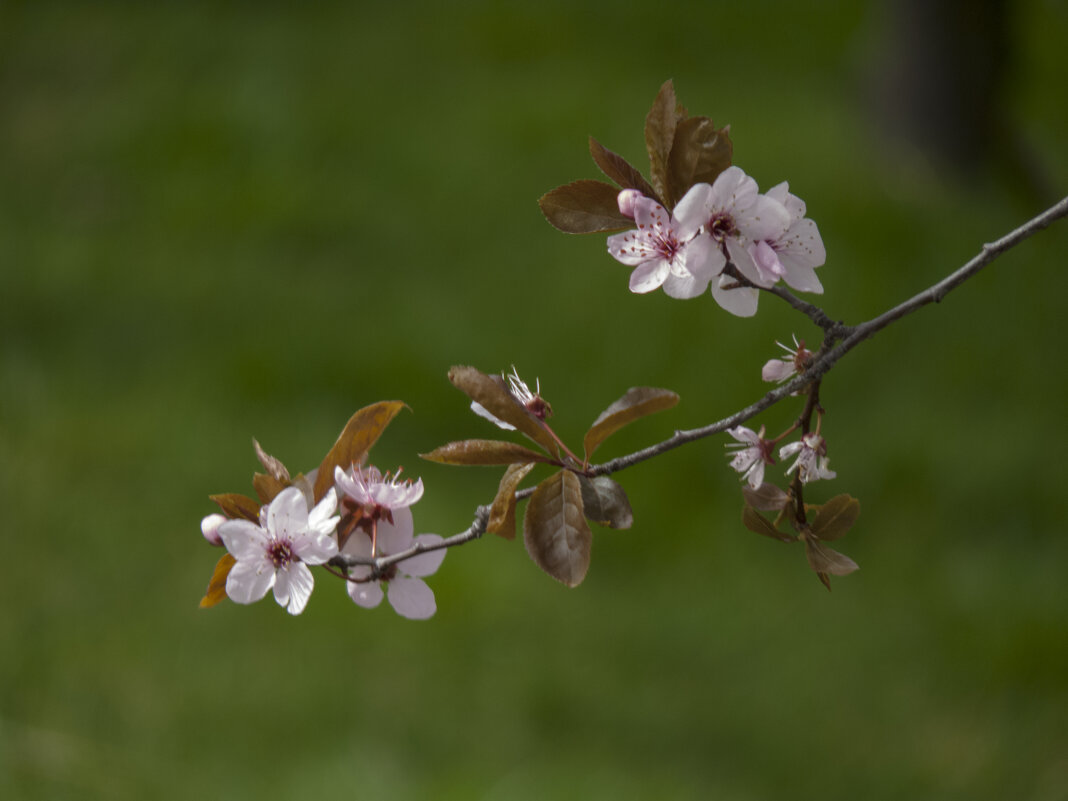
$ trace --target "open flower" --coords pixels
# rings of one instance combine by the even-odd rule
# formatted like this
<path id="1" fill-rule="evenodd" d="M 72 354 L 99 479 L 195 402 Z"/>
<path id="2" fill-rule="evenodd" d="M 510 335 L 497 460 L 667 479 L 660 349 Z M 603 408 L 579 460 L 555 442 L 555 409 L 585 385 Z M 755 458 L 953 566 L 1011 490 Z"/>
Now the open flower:
<path id="1" fill-rule="evenodd" d="M 293 615 L 302 613 L 313 589 L 314 579 L 308 565 L 323 564 L 337 554 L 337 543 L 331 536 L 339 519 L 334 514 L 338 502 L 333 487 L 309 513 L 304 495 L 298 487 L 286 487 L 268 505 L 261 508 L 259 525 L 243 519 L 226 520 L 217 527 L 218 534 L 228 551 L 236 560 L 226 580 L 226 594 L 236 602 L 246 604 L 261 600 L 273 586 L 275 600 Z"/>
<path id="2" fill-rule="evenodd" d="M 771 453 L 773 445 L 764 439 L 765 428 L 762 426 L 759 433 L 743 426 L 727 429 L 728 434 L 736 439 L 738 443 L 726 443 L 725 447 L 732 449 L 727 455 L 731 459 L 730 466 L 742 475 L 752 489 L 758 489 L 763 483 L 765 465 L 775 464 Z"/>
<path id="3" fill-rule="evenodd" d="M 536 379 L 536 390 L 532 392 L 526 383 L 519 377 L 516 368 L 512 365 L 512 375 L 500 374 L 507 383 L 510 394 L 533 415 L 543 421 L 552 415 L 551 405 L 540 395 L 540 380 Z M 471 408 L 476 414 L 492 422 L 500 428 L 506 430 L 515 430 L 515 426 L 505 421 L 499 419 L 477 401 L 472 401 Z"/>
<path id="4" fill-rule="evenodd" d="M 692 298 L 702 293 L 716 273 L 710 260 L 715 245 L 709 236 L 700 232 L 705 216 L 699 204 L 684 205 L 687 198 L 702 184 L 689 190 L 671 215 L 659 203 L 630 189 L 621 190 L 617 199 L 621 212 L 635 220 L 637 229 L 607 237 L 608 252 L 623 264 L 634 267 L 630 277 L 629 287 L 633 293 L 646 293 L 662 287 L 669 296 L 677 298 Z"/>
<path id="5" fill-rule="evenodd" d="M 784 382 L 793 376 L 806 370 L 811 364 L 814 354 L 805 347 L 804 341 L 799 341 L 793 335 L 794 348 L 792 349 L 778 341 L 775 343 L 792 358 L 788 359 L 773 359 L 766 362 L 762 369 L 762 380 L 769 382 Z"/>
<path id="6" fill-rule="evenodd" d="M 396 613 L 411 619 L 427 619 L 436 612 L 436 602 L 432 591 L 423 579 L 437 571 L 445 556 L 445 548 L 417 555 L 386 567 L 373 579 L 374 568 L 364 563 L 349 569 L 350 578 L 357 580 L 348 582 L 348 593 L 356 604 L 365 608 L 377 608 L 386 594 Z M 376 551 L 373 555 L 371 538 L 364 531 L 356 531 L 349 537 L 342 550 L 342 554 L 361 559 L 389 556 L 403 552 L 417 543 L 434 544 L 442 542 L 442 537 L 435 534 L 423 534 L 413 538 L 413 523 L 411 511 L 405 507 L 394 511 L 393 522 L 383 521 L 378 523 Z"/>
<path id="7" fill-rule="evenodd" d="M 822 266 L 826 259 L 826 250 L 815 222 L 805 217 L 806 207 L 802 200 L 788 191 L 788 183 L 782 182 L 766 193 L 766 197 L 782 204 L 790 216 L 790 223 L 787 229 L 774 238 L 761 239 L 750 244 L 749 253 L 762 279 L 770 285 L 781 279 L 798 291 L 822 293 L 823 287 L 815 273 L 815 268 Z"/>
<path id="8" fill-rule="evenodd" d="M 790 226 L 790 215 L 781 201 L 759 194 L 757 182 L 734 165 L 722 172 L 712 185 L 696 183 L 676 206 L 673 214 L 688 221 L 698 219 L 715 244 L 706 269 L 711 276 L 720 275 L 719 280 L 712 283 L 712 293 L 719 306 L 738 316 L 753 316 L 757 307 L 757 290 L 751 287 L 737 287 L 737 281 L 721 273 L 728 260 L 751 282 L 770 287 L 777 279 L 771 280 L 759 271 L 747 247 L 750 243 L 778 240 Z"/>
<path id="9" fill-rule="evenodd" d="M 797 455 L 795 463 L 787 470 L 787 474 L 797 470 L 803 484 L 820 479 L 832 479 L 836 477 L 836 472 L 829 469 L 826 453 L 826 444 L 823 438 L 817 433 L 809 433 L 803 435 L 800 441 L 790 443 L 782 447 L 779 452 L 779 457 L 785 459 Z"/>
<path id="10" fill-rule="evenodd" d="M 415 504 L 422 496 L 424 491 L 421 479 L 400 481 L 399 475 L 383 474 L 374 465 L 363 469 L 354 466 L 350 471 L 342 470 L 339 465 L 335 470 L 335 483 L 343 492 L 342 506 L 352 511 L 360 508 L 363 517 L 375 520 L 382 518 L 389 520 L 395 510 Z"/>

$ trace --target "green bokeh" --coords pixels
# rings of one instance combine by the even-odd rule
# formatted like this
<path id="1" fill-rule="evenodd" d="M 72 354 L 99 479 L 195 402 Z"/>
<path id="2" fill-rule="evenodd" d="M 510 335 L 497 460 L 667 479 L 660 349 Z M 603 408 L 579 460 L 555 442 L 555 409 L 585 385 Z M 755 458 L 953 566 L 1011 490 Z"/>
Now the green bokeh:
<path id="1" fill-rule="evenodd" d="M 217 554 L 197 533 L 211 492 L 248 490 L 254 436 L 295 470 L 313 467 L 355 408 L 386 398 L 410 404 L 374 450 L 375 462 L 425 479 L 416 529 L 459 532 L 494 491 L 499 472 L 424 464 L 415 456 L 451 439 L 490 434 L 444 377 L 452 363 L 540 376 L 563 436 L 574 443 L 599 412 L 631 385 L 668 386 L 682 395 L 680 407 L 624 431 L 597 455 L 612 457 L 730 413 L 760 396 L 759 367 L 792 332 L 813 339 L 812 327 L 769 297 L 751 321 L 726 316 L 709 298 L 684 302 L 626 292 L 627 270 L 606 257 L 603 238 L 559 235 L 543 221 L 534 200 L 556 184 L 597 174 L 585 151 L 587 135 L 641 163 L 641 121 L 661 81 L 671 76 L 688 108 L 732 125 L 736 161 L 766 188 L 787 177 L 819 224 L 830 255 L 822 274 L 827 311 L 852 323 L 870 317 L 933 282 L 1041 208 L 993 173 L 959 180 L 875 135 L 863 112 L 866 78 L 882 35 L 878 14 L 841 4 L 478 4 L 0 3 L 0 484 L 4 577 L 0 582 L 0 797 L 7 799 L 369 798 L 382 799 L 1061 799 L 1068 796 L 1068 555 L 1064 519 L 1066 224 L 1014 250 L 943 302 L 882 333 L 845 360 L 825 384 L 826 429 L 839 479 L 812 492 L 856 494 L 865 512 L 841 547 L 863 567 L 826 594 L 798 551 L 742 530 L 738 485 L 715 438 L 621 473 L 637 515 L 630 532 L 597 531 L 588 580 L 569 591 L 539 573 L 518 544 L 491 538 L 450 553 L 433 584 L 440 612 L 427 624 L 360 610 L 323 574 L 305 615 L 293 620 L 273 603 L 196 609 Z M 1068 16 L 1062 3 L 1034 0 L 1014 6 L 1012 86 L 1003 111 L 1054 187 L 1068 186 Z M 783 404 L 761 418 L 776 431 L 797 411 Z"/>

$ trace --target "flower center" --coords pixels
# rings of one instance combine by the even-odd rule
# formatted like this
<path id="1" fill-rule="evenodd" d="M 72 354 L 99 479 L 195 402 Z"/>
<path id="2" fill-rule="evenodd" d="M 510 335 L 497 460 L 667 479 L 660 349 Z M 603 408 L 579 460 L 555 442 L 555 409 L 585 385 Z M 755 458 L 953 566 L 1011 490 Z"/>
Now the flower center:
<path id="1" fill-rule="evenodd" d="M 268 558 L 276 568 L 281 568 L 286 566 L 293 561 L 298 561 L 293 552 L 291 542 L 287 539 L 275 539 L 267 546 L 267 554 Z"/>
<path id="2" fill-rule="evenodd" d="M 737 228 L 733 217 L 728 213 L 724 211 L 720 211 L 713 214 L 707 223 L 706 227 L 710 235 L 718 242 L 723 242 L 727 237 L 737 233 Z"/>
<path id="3" fill-rule="evenodd" d="M 670 262 L 674 261 L 681 247 L 673 232 L 669 230 L 667 232 L 657 235 L 655 246 L 657 250 L 663 258 Z"/>

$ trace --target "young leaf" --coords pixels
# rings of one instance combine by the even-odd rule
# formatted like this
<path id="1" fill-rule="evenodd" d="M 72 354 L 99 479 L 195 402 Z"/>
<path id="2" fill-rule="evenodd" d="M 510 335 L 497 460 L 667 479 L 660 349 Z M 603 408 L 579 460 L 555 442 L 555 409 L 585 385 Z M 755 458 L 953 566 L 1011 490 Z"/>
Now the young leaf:
<path id="1" fill-rule="evenodd" d="M 487 531 L 510 540 L 515 539 L 515 520 L 516 502 L 515 493 L 518 486 L 535 465 L 531 464 L 514 464 L 509 466 L 501 480 L 497 494 L 492 504 L 489 519 L 487 526 Z"/>
<path id="2" fill-rule="evenodd" d="M 210 495 L 209 498 L 218 505 L 225 516 L 231 519 L 245 519 L 255 523 L 259 523 L 259 514 L 260 504 L 248 496 L 236 493 Z"/>
<path id="3" fill-rule="evenodd" d="M 287 469 L 281 461 L 265 452 L 256 439 L 253 439 L 254 447 L 257 457 L 269 476 L 283 482 L 283 486 L 288 486 L 290 482 L 290 475 Z"/>
<path id="4" fill-rule="evenodd" d="M 847 494 L 842 494 L 832 498 L 819 508 L 810 526 L 811 530 L 821 541 L 832 541 L 839 538 L 848 532 L 857 520 L 860 510 L 860 505 L 858 500 Z"/>
<path id="5" fill-rule="evenodd" d="M 587 518 L 599 524 L 615 529 L 629 529 L 633 522 L 633 513 L 626 494 L 622 486 L 607 476 L 600 476 L 590 479 L 579 475 L 584 512 Z"/>
<path id="6" fill-rule="evenodd" d="M 636 189 L 646 196 L 660 202 L 654 190 L 641 173 L 621 156 L 605 148 L 595 139 L 591 136 L 589 140 L 589 147 L 591 155 L 595 162 L 602 171 L 622 189 L 631 188 Z"/>
<path id="7" fill-rule="evenodd" d="M 255 473 L 253 477 L 253 486 L 262 504 L 268 504 L 284 489 L 288 486 L 288 481 L 284 483 L 275 477 L 261 473 Z"/>
<path id="8" fill-rule="evenodd" d="M 677 101 L 671 79 L 662 85 L 646 118 L 645 125 L 645 140 L 650 162 L 650 172 L 653 185 L 669 210 L 677 199 L 669 193 L 668 165 L 678 123 L 686 117 L 686 112 Z"/>
<path id="9" fill-rule="evenodd" d="M 597 447 L 608 437 L 624 426 L 647 415 L 673 407 L 679 402 L 679 395 L 668 390 L 646 387 L 636 387 L 628 390 L 625 394 L 606 409 L 595 421 L 584 437 L 585 458 L 590 458 Z"/>
<path id="10" fill-rule="evenodd" d="M 508 390 L 500 379 L 485 374 L 473 367 L 463 366 L 456 366 L 450 369 L 448 376 L 450 381 L 459 389 L 500 420 L 509 423 L 552 455 L 559 456 L 558 445 L 540 420 L 534 417 Z"/>
<path id="11" fill-rule="evenodd" d="M 847 575 L 859 569 L 857 563 L 847 556 L 823 545 L 816 536 L 808 534 L 801 536 L 805 544 L 806 554 L 811 568 L 819 574 L 827 574 L 841 576 Z"/>
<path id="12" fill-rule="evenodd" d="M 732 157 L 732 148 L 727 128 L 717 129 L 708 117 L 693 117 L 679 122 L 676 128 L 668 166 L 668 178 L 669 192 L 676 200 L 682 197 L 695 183 L 713 183 L 718 175 L 730 166 Z"/>
<path id="13" fill-rule="evenodd" d="M 761 515 L 750 506 L 746 505 L 743 509 L 742 520 L 744 526 L 751 531 L 784 542 L 793 542 L 796 538 L 787 533 L 780 532 L 771 522 Z"/>
<path id="14" fill-rule="evenodd" d="M 747 486 L 742 487 L 743 496 L 747 504 L 757 510 L 764 511 L 780 511 L 789 503 L 789 495 L 777 486 L 765 482 L 755 490 Z"/>
<path id="15" fill-rule="evenodd" d="M 570 587 L 576 587 L 584 578 L 589 566 L 592 536 L 583 512 L 581 489 L 577 475 L 568 470 L 561 470 L 538 485 L 528 502 L 524 520 L 524 540 L 528 553 L 539 567 L 554 578 Z"/>
<path id="16" fill-rule="evenodd" d="M 389 401 L 372 404 L 358 411 L 351 417 L 333 446 L 320 464 L 314 486 L 314 499 L 316 503 L 322 499 L 334 482 L 334 469 L 339 466 L 345 471 L 353 464 L 359 464 L 387 426 L 405 404 L 399 401 Z"/>
<path id="17" fill-rule="evenodd" d="M 226 597 L 225 587 L 227 578 L 231 569 L 236 562 L 235 558 L 226 552 L 218 561 L 205 594 L 199 603 L 199 607 L 203 609 L 213 607 Z"/>
<path id="18" fill-rule="evenodd" d="M 551 461 L 549 457 L 512 442 L 493 440 L 473 439 L 448 443 L 427 454 L 420 454 L 421 458 L 440 463 L 460 465 L 506 465 L 520 463 L 547 462 Z"/>
<path id="19" fill-rule="evenodd" d="M 538 202 L 545 217 L 554 227 L 566 233 L 590 233 L 616 231 L 634 227 L 634 222 L 619 211 L 617 200 L 618 189 L 604 182 L 586 179 L 573 182 L 556 188 L 542 196 Z"/>

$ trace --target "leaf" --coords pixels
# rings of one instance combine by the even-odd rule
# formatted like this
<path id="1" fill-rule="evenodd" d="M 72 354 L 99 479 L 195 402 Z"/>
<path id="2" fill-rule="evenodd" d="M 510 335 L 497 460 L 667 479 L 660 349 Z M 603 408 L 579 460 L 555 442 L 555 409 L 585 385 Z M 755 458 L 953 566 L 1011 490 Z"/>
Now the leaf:
<path id="1" fill-rule="evenodd" d="M 847 575 L 859 569 L 857 563 L 847 556 L 823 545 L 816 536 L 810 534 L 802 535 L 805 544 L 806 552 L 810 566 L 816 573 L 842 576 Z"/>
<path id="2" fill-rule="evenodd" d="M 492 504 L 489 519 L 487 526 L 487 531 L 509 540 L 515 539 L 515 520 L 516 502 L 515 493 L 518 486 L 535 465 L 531 464 L 514 464 L 509 466 L 501 480 L 497 494 Z"/>
<path id="3" fill-rule="evenodd" d="M 751 507 L 747 505 L 743 508 L 742 521 L 743 525 L 751 531 L 784 542 L 793 542 L 796 538 L 790 534 L 781 532 L 768 520 Z"/>
<path id="4" fill-rule="evenodd" d="M 203 609 L 210 608 L 217 604 L 226 597 L 225 584 L 231 569 L 236 562 L 235 558 L 228 553 L 224 553 L 217 563 L 205 594 L 199 602 L 199 607 Z"/>
<path id="5" fill-rule="evenodd" d="M 261 473 L 256 473 L 253 477 L 253 486 L 262 504 L 268 504 L 289 484 L 281 481 L 269 475 Z"/>
<path id="6" fill-rule="evenodd" d="M 592 537 L 583 512 L 581 489 L 578 477 L 569 470 L 561 470 L 538 485 L 528 502 L 524 522 L 524 540 L 528 553 L 539 567 L 554 578 L 570 587 L 575 587 L 583 580 L 589 567 Z"/>
<path id="7" fill-rule="evenodd" d="M 559 457 L 558 445 L 540 420 L 533 416 L 508 390 L 501 379 L 485 374 L 473 367 L 463 366 L 455 366 L 449 370 L 448 379 L 459 389 L 499 419 L 512 425 L 552 455 Z"/>
<path id="8" fill-rule="evenodd" d="M 641 173 L 621 156 L 605 148 L 595 139 L 591 136 L 589 140 L 589 147 L 591 155 L 595 162 L 602 171 L 621 188 L 631 188 L 636 189 L 646 196 L 660 202 L 659 198 L 654 190 Z"/>
<path id="9" fill-rule="evenodd" d="M 845 535 L 855 523 L 860 514 L 860 504 L 858 500 L 847 494 L 843 494 L 834 497 L 818 508 L 810 527 L 813 534 L 823 541 L 833 541 Z"/>
<path id="10" fill-rule="evenodd" d="M 427 454 L 420 454 L 421 458 L 445 464 L 468 465 L 506 465 L 520 463 L 547 462 L 551 461 L 549 457 L 512 442 L 480 439 L 472 439 L 448 443 Z"/>
<path id="11" fill-rule="evenodd" d="M 591 457 L 595 449 L 608 437 L 626 425 L 650 414 L 673 407 L 679 402 L 679 395 L 668 390 L 646 387 L 636 387 L 628 390 L 622 397 L 607 408 L 595 421 L 584 437 L 584 447 L 587 460 Z"/>
<path id="12" fill-rule="evenodd" d="M 615 529 L 629 529 L 633 523 L 633 513 L 627 496 L 621 485 L 607 476 L 601 476 L 590 479 L 583 476 L 579 476 L 584 512 L 587 518 L 602 525 Z"/>
<path id="13" fill-rule="evenodd" d="M 676 198 L 672 197 L 669 192 L 668 165 L 678 123 L 687 117 L 685 110 L 677 101 L 672 83 L 670 79 L 661 86 L 645 121 L 645 140 L 650 162 L 650 172 L 653 186 L 668 207 L 673 207 Z"/>
<path id="14" fill-rule="evenodd" d="M 676 129 L 668 166 L 668 181 L 669 193 L 676 203 L 695 183 L 713 183 L 718 175 L 730 166 L 732 157 L 732 147 L 727 128 L 717 129 L 708 117 L 693 117 L 679 122 Z"/>
<path id="15" fill-rule="evenodd" d="M 361 463 L 369 450 L 399 411 L 406 406 L 401 401 L 386 401 L 373 404 L 357 411 L 349 420 L 333 446 L 320 464 L 314 486 L 314 499 L 317 504 L 333 485 L 335 468 L 339 466 L 344 470 L 355 464 Z"/>
<path id="16" fill-rule="evenodd" d="M 250 497 L 236 493 L 210 495 L 209 498 L 218 505 L 225 516 L 231 519 L 245 519 L 255 523 L 259 523 L 259 514 L 260 504 Z"/>
<path id="17" fill-rule="evenodd" d="M 790 502 L 790 496 L 780 488 L 770 483 L 765 482 L 755 490 L 746 485 L 741 488 L 746 503 L 755 509 L 762 511 L 780 511 Z"/>
<path id="18" fill-rule="evenodd" d="M 267 473 L 267 474 L 276 479 L 283 482 L 286 487 L 290 482 L 290 475 L 287 469 L 281 461 L 265 452 L 256 439 L 253 439 L 254 447 L 257 457 Z"/>
<path id="19" fill-rule="evenodd" d="M 548 222 L 562 232 L 577 234 L 616 231 L 634 227 L 634 222 L 619 211 L 617 200 L 618 189 L 601 181 L 583 179 L 555 188 L 541 197 L 538 202 L 541 209 Z"/>

